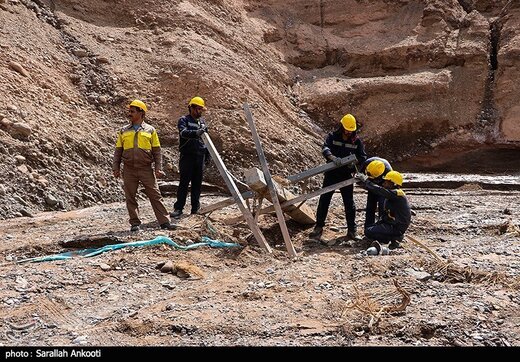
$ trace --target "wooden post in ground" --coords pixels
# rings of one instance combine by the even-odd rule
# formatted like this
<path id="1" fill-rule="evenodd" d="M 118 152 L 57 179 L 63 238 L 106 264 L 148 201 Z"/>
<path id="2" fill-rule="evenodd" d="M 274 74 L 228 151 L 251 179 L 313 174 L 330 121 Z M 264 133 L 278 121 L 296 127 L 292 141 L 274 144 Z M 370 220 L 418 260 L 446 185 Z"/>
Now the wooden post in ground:
<path id="1" fill-rule="evenodd" d="M 251 112 L 247 103 L 245 103 L 244 106 L 245 115 L 250 127 L 257 151 L 266 183 L 271 196 L 271 200 L 275 209 L 278 220 L 288 253 L 292 257 L 296 257 L 297 255 L 293 245 L 291 241 L 285 221 L 282 209 L 281 209 L 277 194 L 274 186 L 261 143 Z"/>
<path id="2" fill-rule="evenodd" d="M 227 169 L 213 143 L 211 139 L 207 133 L 203 133 L 201 137 L 205 144 L 210 154 L 234 199 L 243 215 L 256 240 L 263 249 L 272 254 L 272 250 L 266 241 L 261 231 L 255 221 L 250 211 L 247 207 L 244 199 L 240 193 L 236 185 L 229 175 Z"/>

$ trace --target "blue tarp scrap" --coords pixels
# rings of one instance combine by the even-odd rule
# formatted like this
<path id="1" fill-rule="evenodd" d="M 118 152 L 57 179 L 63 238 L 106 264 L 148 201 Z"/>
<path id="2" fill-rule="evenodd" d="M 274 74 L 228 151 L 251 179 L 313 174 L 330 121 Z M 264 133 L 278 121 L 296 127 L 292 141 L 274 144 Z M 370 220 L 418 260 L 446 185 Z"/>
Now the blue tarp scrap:
<path id="1" fill-rule="evenodd" d="M 57 254 L 20 260 L 18 263 L 29 262 L 40 262 L 47 261 L 64 260 L 72 258 L 74 256 L 91 257 L 102 253 L 127 247 L 140 247 L 161 244 L 166 244 L 182 250 L 189 250 L 201 247 L 202 246 L 209 246 L 215 248 L 239 247 L 241 245 L 234 243 L 229 243 L 215 240 L 205 236 L 201 236 L 201 242 L 192 244 L 186 246 L 178 244 L 166 236 L 159 236 L 154 239 L 149 240 L 107 245 L 99 248 L 91 248 L 73 251 Z"/>

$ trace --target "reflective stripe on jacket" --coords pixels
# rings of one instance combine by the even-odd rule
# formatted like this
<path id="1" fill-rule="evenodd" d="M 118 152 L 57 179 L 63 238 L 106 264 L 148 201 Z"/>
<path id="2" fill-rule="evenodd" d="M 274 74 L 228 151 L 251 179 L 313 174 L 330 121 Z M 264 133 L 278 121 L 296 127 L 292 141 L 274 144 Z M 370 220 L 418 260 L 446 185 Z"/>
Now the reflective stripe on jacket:
<path id="1" fill-rule="evenodd" d="M 322 155 L 330 162 L 327 157 L 332 154 L 337 157 L 342 158 L 354 154 L 358 160 L 358 164 L 362 164 L 366 160 L 367 156 L 366 151 L 365 153 L 364 145 L 360 138 L 354 135 L 349 140 L 344 140 L 342 134 L 343 134 L 342 130 L 336 130 L 336 131 L 329 133 L 322 147 Z M 347 168 L 351 169 L 355 169 L 353 165 L 352 165 Z"/>
<path id="2" fill-rule="evenodd" d="M 206 154 L 207 150 L 205 145 L 203 141 L 197 134 L 197 130 L 207 127 L 204 117 L 200 117 L 197 121 L 190 115 L 185 115 L 179 119 L 178 123 L 179 137 L 179 151 L 184 154 Z"/>

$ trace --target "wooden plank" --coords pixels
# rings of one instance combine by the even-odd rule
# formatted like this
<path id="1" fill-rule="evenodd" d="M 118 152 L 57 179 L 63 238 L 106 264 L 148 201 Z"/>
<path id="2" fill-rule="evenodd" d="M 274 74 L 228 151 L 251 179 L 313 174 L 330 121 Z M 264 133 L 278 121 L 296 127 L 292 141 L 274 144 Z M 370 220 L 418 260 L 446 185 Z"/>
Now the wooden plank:
<path id="1" fill-rule="evenodd" d="M 212 158 L 225 182 L 229 190 L 243 215 L 256 240 L 263 249 L 272 254 L 272 250 L 266 241 L 261 231 L 258 226 L 254 221 L 252 214 L 246 206 L 245 202 L 236 185 L 229 175 L 228 171 L 211 139 L 207 133 L 203 133 L 201 137 L 205 144 Z"/>
<path id="2" fill-rule="evenodd" d="M 198 213 L 201 214 L 206 214 L 219 209 L 235 204 L 235 199 L 232 197 L 223 200 L 214 204 L 206 206 L 201 208 Z M 241 194 L 242 198 L 247 199 L 251 198 L 254 196 L 254 192 L 250 191 L 248 191 Z"/>
<path id="3" fill-rule="evenodd" d="M 341 165 L 337 165 L 333 162 L 329 162 L 294 175 L 288 176 L 286 179 L 292 183 L 298 182 L 318 174 L 328 171 L 347 165 L 355 164 L 358 162 L 356 155 L 350 155 L 341 159 Z"/>
<path id="4" fill-rule="evenodd" d="M 264 175 L 265 180 L 271 196 L 271 201 L 275 209 L 282 234 L 290 257 L 296 257 L 297 255 L 289 235 L 282 210 L 279 202 L 277 193 L 274 186 L 261 143 L 248 103 L 244 103 L 244 107 L 245 115 L 250 127 L 257 151 Z"/>
<path id="5" fill-rule="evenodd" d="M 354 178 L 351 178 L 315 191 L 310 193 L 298 196 L 292 199 L 286 201 L 280 204 L 281 208 L 284 209 L 291 206 L 296 204 L 307 200 L 311 198 L 316 197 L 328 192 L 353 184 L 358 181 Z M 270 213 L 276 210 L 274 208 L 272 205 L 262 209 L 257 213 L 261 214 Z M 234 223 L 243 220 L 242 216 L 229 219 L 229 223 Z"/>
<path id="6" fill-rule="evenodd" d="M 244 171 L 244 178 L 249 187 L 272 202 L 268 191 L 266 182 L 262 171 L 255 167 Z M 293 219 L 299 223 L 304 225 L 315 224 L 315 212 L 308 205 L 302 205 L 299 208 L 294 206 L 283 208 L 283 211 Z M 273 184 L 280 203 L 287 201 L 296 197 L 294 194 L 284 188 L 273 179 Z"/>

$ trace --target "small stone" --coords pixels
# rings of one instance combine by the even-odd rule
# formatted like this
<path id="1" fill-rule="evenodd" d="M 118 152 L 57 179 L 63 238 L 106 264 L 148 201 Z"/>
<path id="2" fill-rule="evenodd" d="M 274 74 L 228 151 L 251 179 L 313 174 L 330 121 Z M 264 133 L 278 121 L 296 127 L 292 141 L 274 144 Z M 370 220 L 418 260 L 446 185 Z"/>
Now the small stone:
<path id="1" fill-rule="evenodd" d="M 16 162 L 21 164 L 25 163 L 26 159 L 24 156 L 20 155 L 17 155 L 13 158 L 15 158 Z"/>
<path id="2" fill-rule="evenodd" d="M 32 128 L 28 125 L 24 123 L 20 122 L 15 122 L 17 123 L 13 123 L 9 131 L 11 135 L 16 136 L 20 136 L 24 138 L 25 138 L 29 137 L 32 132 Z"/>
<path id="3" fill-rule="evenodd" d="M 72 52 L 75 56 L 80 57 L 86 57 L 88 54 L 86 50 L 80 49 L 74 49 Z"/>
<path id="4" fill-rule="evenodd" d="M 5 127 L 10 127 L 13 123 L 10 119 L 6 118 L 3 118 L 0 120 L 0 124 Z"/>
<path id="5" fill-rule="evenodd" d="M 97 58 L 98 62 L 102 64 L 106 64 L 110 63 L 109 59 L 107 57 L 101 56 Z"/>
<path id="6" fill-rule="evenodd" d="M 87 336 L 79 336 L 75 338 L 72 342 L 74 344 L 80 344 L 82 345 L 87 343 Z"/>
<path id="7" fill-rule="evenodd" d="M 29 172 L 27 165 L 24 164 L 17 167 L 18 172 L 19 170 L 20 172 L 25 174 Z"/>
<path id="8" fill-rule="evenodd" d="M 17 72 L 25 77 L 29 77 L 29 74 L 25 68 L 20 64 L 16 62 L 12 61 L 10 61 L 9 64 L 10 67 Z"/>
<path id="9" fill-rule="evenodd" d="M 56 197 L 51 194 L 47 194 L 45 197 L 45 203 L 50 206 L 54 206 L 58 204 L 59 202 L 59 201 Z"/>
<path id="10" fill-rule="evenodd" d="M 98 266 L 102 269 L 100 270 L 107 271 L 111 270 L 111 266 L 105 263 L 99 263 Z"/>

